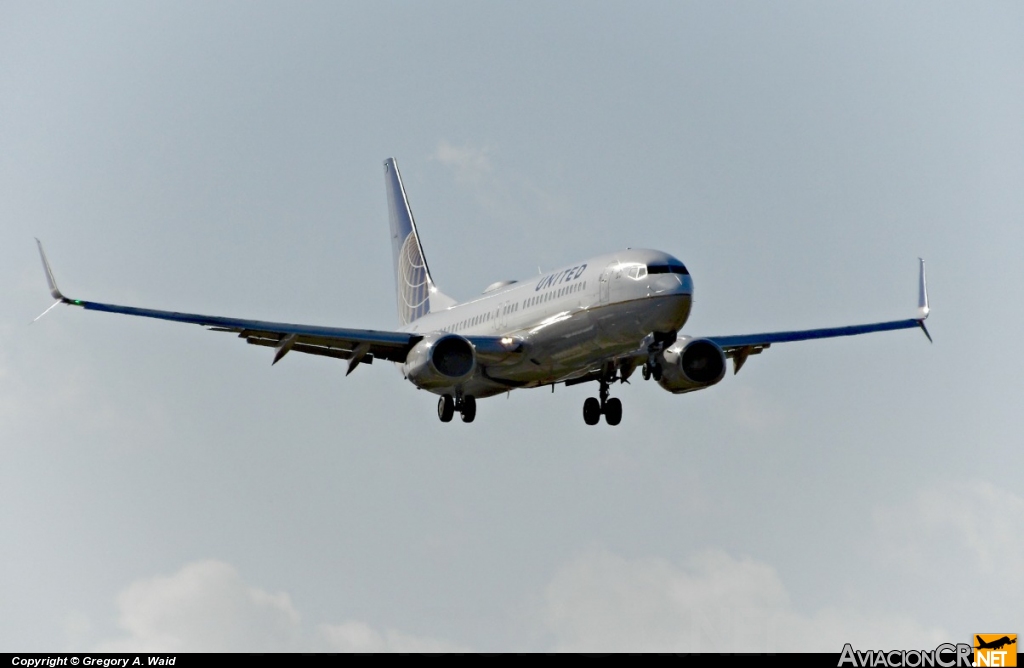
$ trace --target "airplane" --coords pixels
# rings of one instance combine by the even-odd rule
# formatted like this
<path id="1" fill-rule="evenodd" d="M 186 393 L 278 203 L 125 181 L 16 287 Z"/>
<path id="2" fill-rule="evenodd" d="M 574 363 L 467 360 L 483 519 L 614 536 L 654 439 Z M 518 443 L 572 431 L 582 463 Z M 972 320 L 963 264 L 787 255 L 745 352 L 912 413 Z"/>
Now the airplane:
<path id="1" fill-rule="evenodd" d="M 346 376 L 362 365 L 381 360 L 395 363 L 407 381 L 438 396 L 437 413 L 441 422 L 450 422 L 457 411 L 464 423 L 475 421 L 478 400 L 518 389 L 597 382 L 599 396 L 586 398 L 583 407 L 584 423 L 618 425 L 623 413 L 620 399 L 609 396 L 612 384 L 625 383 L 639 367 L 644 380 L 652 380 L 669 392 L 680 394 L 709 388 L 724 379 L 728 358 L 737 374 L 750 356 L 759 354 L 774 344 L 920 327 L 931 342 L 925 323 L 929 312 L 924 259 L 919 259 L 919 305 L 914 318 L 833 328 L 721 336 L 696 336 L 680 333 L 690 314 L 695 284 L 684 263 L 660 250 L 629 249 L 595 257 L 522 281 L 505 280 L 492 283 L 479 296 L 460 303 L 441 292 L 431 276 L 397 163 L 392 157 L 384 161 L 399 327 L 391 330 L 369 330 L 270 322 L 140 308 L 67 298 L 58 288 L 41 242 L 36 239 L 50 292 L 56 301 L 39 318 L 61 303 L 85 309 L 201 325 L 212 331 L 233 333 L 251 344 L 273 348 L 272 365 L 293 351 L 347 361 Z"/>
<path id="2" fill-rule="evenodd" d="M 1008 636 L 1004 635 L 1003 637 L 987 642 L 983 641 L 982 637 L 976 635 L 976 639 L 978 643 L 975 647 L 975 649 L 994 649 L 998 650 L 1007 645 L 1014 644 L 1016 643 L 1016 638 L 1012 639 Z"/>

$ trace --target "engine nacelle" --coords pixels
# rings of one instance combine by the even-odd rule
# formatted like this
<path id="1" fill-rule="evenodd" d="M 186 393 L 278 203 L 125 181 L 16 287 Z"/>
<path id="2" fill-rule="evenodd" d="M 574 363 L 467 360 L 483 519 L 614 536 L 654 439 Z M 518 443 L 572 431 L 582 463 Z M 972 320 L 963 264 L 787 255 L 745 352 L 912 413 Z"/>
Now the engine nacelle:
<path id="1" fill-rule="evenodd" d="M 711 340 L 679 336 L 675 342 L 664 350 L 661 355 L 662 376 L 658 382 L 661 387 L 673 393 L 685 393 L 710 387 L 723 379 L 726 369 L 726 356 L 720 347 Z"/>
<path id="2" fill-rule="evenodd" d="M 454 334 L 431 333 L 427 335 L 411 349 L 402 368 L 403 374 L 417 386 L 424 389 L 447 388 L 471 377 L 476 367 L 476 356 L 474 346 L 464 337 Z"/>

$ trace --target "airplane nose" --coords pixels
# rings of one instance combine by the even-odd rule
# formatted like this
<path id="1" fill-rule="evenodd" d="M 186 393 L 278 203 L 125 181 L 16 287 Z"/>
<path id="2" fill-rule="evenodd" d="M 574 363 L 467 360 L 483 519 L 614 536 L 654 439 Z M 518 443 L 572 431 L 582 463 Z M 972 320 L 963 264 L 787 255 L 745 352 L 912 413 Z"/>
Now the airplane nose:
<path id="1" fill-rule="evenodd" d="M 680 294 L 693 295 L 693 281 L 690 275 L 684 275 L 678 277 L 680 280 L 680 286 L 678 290 Z"/>
<path id="2" fill-rule="evenodd" d="M 653 277 L 650 284 L 652 294 L 667 294 L 690 295 L 693 291 L 693 284 L 690 275 L 668 274 Z"/>

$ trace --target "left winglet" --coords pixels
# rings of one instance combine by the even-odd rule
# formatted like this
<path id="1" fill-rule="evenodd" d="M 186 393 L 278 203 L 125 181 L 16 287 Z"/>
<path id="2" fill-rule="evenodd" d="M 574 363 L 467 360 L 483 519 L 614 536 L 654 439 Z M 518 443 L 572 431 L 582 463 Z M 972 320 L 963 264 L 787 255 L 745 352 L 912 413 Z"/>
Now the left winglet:
<path id="1" fill-rule="evenodd" d="M 37 244 L 51 295 L 60 302 L 67 303 L 72 303 L 72 301 L 64 296 L 60 291 L 56 283 L 53 273 L 46 256 L 41 241 L 36 237 Z"/>
<path id="2" fill-rule="evenodd" d="M 35 318 L 32 322 L 36 322 L 56 306 L 62 303 L 82 305 L 78 301 L 69 299 L 62 294 L 57 286 L 52 270 L 47 259 L 40 240 L 35 238 L 43 265 L 49 289 L 51 294 L 57 301 L 49 307 L 41 314 Z"/>

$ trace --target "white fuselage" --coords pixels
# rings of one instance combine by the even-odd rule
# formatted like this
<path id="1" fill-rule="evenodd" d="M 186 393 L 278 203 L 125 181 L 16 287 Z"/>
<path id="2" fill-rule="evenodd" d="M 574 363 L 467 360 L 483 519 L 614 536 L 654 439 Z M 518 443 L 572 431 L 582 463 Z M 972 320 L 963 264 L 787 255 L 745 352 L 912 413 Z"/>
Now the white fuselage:
<path id="1" fill-rule="evenodd" d="M 534 387 L 584 375 L 612 357 L 638 351 L 652 332 L 675 333 L 686 322 L 692 302 L 693 282 L 680 261 L 658 250 L 630 249 L 564 267 L 530 280 L 508 284 L 489 291 L 475 299 L 424 315 L 402 330 L 413 333 L 447 332 L 470 337 L 474 335 L 512 337 L 525 347 L 514 363 L 478 370 L 470 380 L 460 383 L 460 390 L 481 398 L 519 387 Z M 674 272 L 650 273 L 647 268 L 670 266 Z M 430 388 L 440 394 L 447 390 Z"/>

